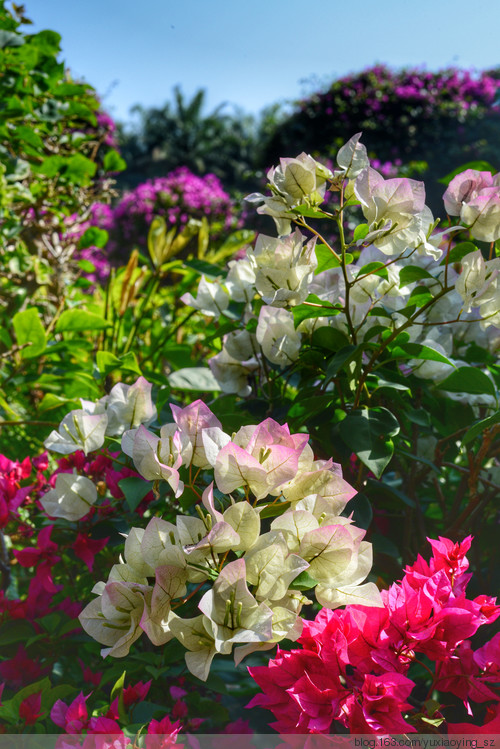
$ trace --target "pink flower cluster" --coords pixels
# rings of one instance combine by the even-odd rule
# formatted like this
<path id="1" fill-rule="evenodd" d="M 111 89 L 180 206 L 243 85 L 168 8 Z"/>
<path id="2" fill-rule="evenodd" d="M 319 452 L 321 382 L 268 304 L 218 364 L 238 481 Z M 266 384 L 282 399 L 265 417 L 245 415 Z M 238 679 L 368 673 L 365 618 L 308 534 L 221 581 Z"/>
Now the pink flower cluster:
<path id="1" fill-rule="evenodd" d="M 124 478 L 138 475 L 136 471 L 125 467 L 115 470 L 112 457 L 104 454 L 86 456 L 81 450 L 59 460 L 57 470 L 47 477 L 49 464 L 47 454 L 31 459 L 27 457 L 22 461 L 13 461 L 0 454 L 0 528 L 12 529 L 11 537 L 33 540 L 31 545 L 19 550 L 13 549 L 12 554 L 18 564 L 25 569 L 33 568 L 34 572 L 29 578 L 29 584 L 26 598 L 11 598 L 0 590 L 0 624 L 10 621 L 24 619 L 30 622 L 37 632 L 42 632 L 36 620 L 55 611 L 62 611 L 75 621 L 83 607 L 68 597 L 55 602 L 53 597 L 62 591 L 64 586 L 55 583 L 53 569 L 61 560 L 61 555 L 67 546 L 53 540 L 54 524 L 45 525 L 37 532 L 19 519 L 19 507 L 32 505 L 43 516 L 47 516 L 38 499 L 49 487 L 53 487 L 59 473 L 71 473 L 75 467 L 81 473 L 92 478 L 96 484 L 107 489 L 113 498 L 120 500 L 124 495 L 118 484 Z M 97 516 L 104 518 L 115 511 L 110 502 L 104 499 L 97 508 L 92 508 L 70 544 L 73 553 L 92 571 L 96 555 L 106 546 L 109 538 L 93 538 L 91 532 L 92 520 Z M 13 658 L 4 659 L 0 665 L 0 678 L 11 687 L 18 687 L 40 678 L 46 671 L 38 659 L 31 659 L 23 645 L 19 647 Z M 154 497 L 151 491 L 141 502 L 135 511 L 141 514 Z"/>
<path id="2" fill-rule="evenodd" d="M 382 593 L 384 608 L 368 608 L 356 605 L 347 606 L 345 610 L 322 610 L 313 621 L 304 623 L 300 650 L 282 651 L 267 666 L 248 669 L 263 692 L 252 700 L 248 707 L 259 706 L 271 710 L 278 720 L 272 726 L 280 733 L 330 733 L 343 726 L 353 733 L 394 734 L 416 732 L 415 723 L 427 717 L 445 720 L 443 705 L 426 717 L 426 700 L 421 704 L 411 698 L 415 684 L 410 669 L 417 663 L 433 675 L 427 697 L 435 691 L 452 693 L 462 700 L 470 716 L 482 713 L 480 708 L 471 709 L 470 701 L 487 705 L 487 727 L 492 733 L 500 727 L 500 695 L 498 688 L 500 673 L 500 634 L 475 651 L 469 640 L 482 625 L 492 623 L 500 614 L 496 599 L 483 595 L 468 600 L 465 591 L 471 575 L 466 573 L 468 562 L 465 556 L 472 542 L 470 536 L 459 544 L 446 539 L 429 540 L 434 554 L 428 563 L 419 555 L 414 565 L 406 568 L 404 578 Z M 459 731 L 462 724 L 447 724 L 448 732 Z M 425 662 L 435 665 L 433 673 Z M 475 731 L 480 727 L 464 724 Z"/>
<path id="3" fill-rule="evenodd" d="M 32 491 L 43 487 L 47 483 L 43 473 L 48 467 L 48 457 L 46 452 L 32 460 L 27 456 L 22 462 L 9 460 L 5 455 L 0 455 L 0 528 L 4 528 L 10 520 L 18 519 L 18 510 L 27 500 Z M 32 483 L 25 484 L 29 478 Z M 35 477 L 31 475 L 35 470 Z"/>
<path id="4" fill-rule="evenodd" d="M 105 225 L 99 222 L 95 224 L 110 231 L 111 240 L 107 247 L 108 252 L 115 255 L 127 253 L 135 246 L 145 247 L 150 224 L 155 216 L 162 216 L 170 227 L 176 227 L 178 231 L 182 231 L 190 219 L 200 220 L 206 216 L 210 224 L 212 237 L 220 232 L 237 226 L 230 197 L 224 190 L 218 178 L 212 174 L 197 177 L 186 167 L 180 167 L 165 177 L 156 178 L 138 185 L 134 190 L 125 193 L 112 212 L 112 221 L 110 225 L 106 214 Z"/>
<path id="5" fill-rule="evenodd" d="M 413 106 L 421 106 L 424 116 L 430 116 L 436 108 L 458 116 L 472 108 L 494 106 L 499 87 L 499 80 L 485 72 L 477 75 L 471 71 L 452 68 L 434 73 L 416 69 L 392 72 L 387 66 L 377 65 L 358 74 L 350 75 L 337 80 L 326 93 L 318 93 L 301 104 L 302 109 L 317 112 L 323 109 L 327 115 L 340 113 L 341 119 L 348 119 L 350 115 L 344 112 L 347 102 L 355 108 L 363 111 L 366 119 L 382 117 L 396 98 Z"/>

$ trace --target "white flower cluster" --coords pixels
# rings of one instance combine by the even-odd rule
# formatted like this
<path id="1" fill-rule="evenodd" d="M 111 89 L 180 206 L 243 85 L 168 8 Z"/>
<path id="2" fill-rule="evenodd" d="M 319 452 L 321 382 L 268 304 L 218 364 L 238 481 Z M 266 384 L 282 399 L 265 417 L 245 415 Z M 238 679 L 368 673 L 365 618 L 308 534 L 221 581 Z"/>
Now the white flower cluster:
<path id="1" fill-rule="evenodd" d="M 444 239 L 465 228 L 457 225 L 440 232 L 426 203 L 424 183 L 404 178 L 385 179 L 371 167 L 359 133 L 340 149 L 337 156 L 338 170 L 333 174 L 305 153 L 294 159 L 282 159 L 279 167 L 267 173 L 272 197 L 254 194 L 247 199 L 261 204 L 257 211 L 274 217 L 280 238 L 258 235 L 254 249 L 248 249 L 245 258 L 231 261 L 225 283 L 201 281 L 197 299 L 184 297 L 185 302 L 215 317 L 233 301 L 246 303 L 241 328 L 224 336 L 222 351 L 208 362 L 223 391 L 246 396 L 252 391 L 249 383 L 262 369 L 264 359 L 281 368 L 291 366 L 299 357 L 303 337 L 319 327 L 330 326 L 364 341 L 372 329 L 383 327 L 394 330 L 407 321 L 401 313 L 416 299 L 420 307 L 437 297 L 420 316 L 418 324 L 404 327 L 411 343 L 420 343 L 442 355 L 441 361 L 411 359 L 407 364 L 417 376 L 439 382 L 466 362 L 460 360 L 461 347 L 473 341 L 491 351 L 500 348 L 500 259 L 485 261 L 479 250 L 466 255 L 459 266 L 445 264 L 446 252 L 440 247 Z M 334 190 L 342 189 L 351 206 L 360 205 L 366 222 L 347 248 L 363 246 L 356 262 L 318 272 L 314 240 L 309 240 L 297 229 L 291 234 L 292 219 L 298 220 L 301 206 L 316 208 L 323 202 L 329 181 Z M 478 240 L 500 239 L 500 175 L 468 170 L 452 180 L 443 198 L 448 214 L 459 216 Z M 329 315 L 306 319 L 295 326 L 294 308 L 305 303 L 311 293 L 331 311 Z M 336 216 L 319 212 L 317 217 L 330 220 Z M 259 299 L 258 313 L 251 303 Z M 336 217 L 344 223 L 342 212 Z"/>
<path id="2" fill-rule="evenodd" d="M 300 608 L 310 602 L 301 591 L 315 589 L 317 601 L 330 609 L 351 602 L 381 606 L 379 593 L 374 583 L 363 583 L 372 566 L 372 545 L 362 540 L 366 533 L 340 514 L 355 491 L 342 477 L 340 466 L 329 461 L 315 459 L 306 434 L 290 434 L 289 429 L 268 418 L 259 425 L 245 426 L 232 435 L 226 434 L 217 418 L 201 400 L 183 408 L 172 405 L 173 423 L 161 426 L 158 436 L 139 422 L 149 422 L 154 412 L 149 397 L 139 398 L 138 393 L 150 395 L 150 386 L 141 378 L 134 386 L 114 388 L 108 399 L 87 407 L 83 414 L 63 423 L 79 424 L 73 449 L 85 445 L 89 448 L 87 425 L 99 409 L 116 405 L 116 392 L 123 396 L 120 407 L 124 422 L 113 427 L 114 433 L 122 432 L 122 448 L 146 481 L 167 482 L 177 497 L 182 494 L 186 480 L 192 492 L 201 493 L 196 515 L 179 514 L 173 523 L 153 516 L 145 528 L 132 528 L 126 540 L 123 559 L 111 569 L 108 580 L 95 586 L 96 597 L 79 616 L 83 628 L 106 648 L 101 652 L 119 657 L 127 654 L 132 643 L 144 633 L 158 647 L 175 637 L 187 648 L 186 661 L 191 672 L 206 680 L 214 654 L 234 654 L 236 663 L 255 649 L 268 649 L 284 638 L 296 639 L 301 631 Z M 49 515 L 75 521 L 85 515 L 96 500 L 98 491 L 89 478 L 60 473 L 55 486 L 41 501 Z M 61 443 L 56 436 L 52 442 L 61 451 Z M 132 402 L 140 406 L 140 413 L 130 408 Z M 54 434 L 64 435 L 64 426 Z"/>

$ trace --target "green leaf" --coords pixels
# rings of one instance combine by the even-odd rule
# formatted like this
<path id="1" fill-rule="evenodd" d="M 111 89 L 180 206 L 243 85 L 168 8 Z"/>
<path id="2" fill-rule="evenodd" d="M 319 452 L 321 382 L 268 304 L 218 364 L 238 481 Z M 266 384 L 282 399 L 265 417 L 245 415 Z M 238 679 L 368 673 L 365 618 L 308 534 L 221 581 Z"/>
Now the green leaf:
<path id="1" fill-rule="evenodd" d="M 103 161 L 103 166 L 106 171 L 111 172 L 119 172 L 124 171 L 127 167 L 126 162 L 115 149 L 109 149 L 105 155 Z"/>
<path id="2" fill-rule="evenodd" d="M 202 260 L 195 259 L 191 260 L 185 260 L 184 263 L 185 266 L 194 270 L 201 275 L 205 275 L 206 277 L 211 279 L 226 275 L 226 272 L 222 268 L 218 266 Z"/>
<path id="3" fill-rule="evenodd" d="M 292 308 L 292 314 L 293 314 L 295 329 L 304 320 L 313 318 L 334 316 L 340 314 L 342 307 L 334 307 L 331 305 L 312 306 L 308 304 L 303 303 Z"/>
<path id="4" fill-rule="evenodd" d="M 290 508 L 290 502 L 278 502 L 266 506 L 259 514 L 259 518 L 276 517 L 281 515 Z"/>
<path id="5" fill-rule="evenodd" d="M 469 254 L 474 252 L 478 249 L 474 243 L 470 241 L 465 241 L 459 243 L 452 248 L 449 253 L 448 258 L 448 263 L 460 262 L 463 258 Z M 446 264 L 447 260 L 446 255 L 440 263 L 441 267 Z"/>
<path id="6" fill-rule="evenodd" d="M 186 368 L 180 369 L 168 375 L 168 382 L 172 388 L 184 390 L 207 391 L 221 391 L 220 386 L 209 368 L 201 367 L 195 367 L 193 368 Z"/>
<path id="7" fill-rule="evenodd" d="M 493 174 L 497 173 L 497 169 L 488 162 L 483 160 L 475 160 L 458 167 L 444 177 L 437 180 L 440 184 L 448 185 L 454 177 L 469 169 L 480 171 L 487 171 Z"/>
<path id="8" fill-rule="evenodd" d="M 321 349 L 331 351 L 337 351 L 347 345 L 349 340 L 346 335 L 337 329 L 326 326 L 317 329 L 313 332 L 311 341 L 313 346 L 316 346 Z"/>
<path id="9" fill-rule="evenodd" d="M 123 492 L 127 504 L 132 513 L 134 512 L 142 500 L 152 489 L 152 483 L 140 477 L 127 477 L 119 481 L 118 485 Z"/>
<path id="10" fill-rule="evenodd" d="M 22 619 L 18 620 L 14 620 L 3 622 L 0 632 L 0 646 L 3 647 L 22 641 L 26 641 L 34 634 L 34 630 L 31 624 L 27 620 Z"/>
<path id="11" fill-rule="evenodd" d="M 397 435 L 400 429 L 398 421 L 388 409 L 382 408 L 373 408 L 369 409 L 365 407 L 351 411 L 339 425 L 340 435 L 345 443 L 375 475 L 379 479 L 390 461 L 394 452 L 394 445 L 391 437 Z"/>
<path id="12" fill-rule="evenodd" d="M 67 160 L 65 175 L 72 183 L 79 185 L 86 185 L 95 174 L 97 167 L 95 163 L 81 154 L 76 154 Z"/>
<path id="13" fill-rule="evenodd" d="M 305 570 L 298 575 L 292 582 L 289 587 L 293 590 L 308 590 L 314 588 L 318 584 L 316 580 Z"/>
<path id="14" fill-rule="evenodd" d="M 353 240 L 356 242 L 365 238 L 369 232 L 369 224 L 363 223 L 356 226 L 353 235 Z"/>
<path id="15" fill-rule="evenodd" d="M 401 288 L 407 285 L 420 280 L 424 278 L 428 278 L 433 279 L 433 276 L 426 270 L 417 266 L 406 266 L 401 269 L 399 276 L 400 280 L 399 288 Z"/>
<path id="16" fill-rule="evenodd" d="M 35 171 L 36 171 L 50 178 L 54 177 L 60 173 L 65 162 L 63 157 L 55 155 L 54 156 L 50 156 L 44 159 L 41 165 L 34 167 Z"/>
<path id="17" fill-rule="evenodd" d="M 104 247 L 108 241 L 109 235 L 107 231 L 94 226 L 92 226 L 86 230 L 79 240 L 78 245 L 78 249 L 84 249 L 93 246 L 100 248 Z"/>
<path id="18" fill-rule="evenodd" d="M 330 361 L 326 371 L 326 379 L 327 381 L 335 377 L 340 370 L 347 364 L 353 360 L 363 347 L 352 344 L 349 344 L 336 353 Z"/>
<path id="19" fill-rule="evenodd" d="M 396 345 L 390 349 L 391 358 L 398 359 L 413 359 L 437 361 L 455 367 L 455 365 L 444 355 L 432 348 L 421 344 L 411 343 L 404 343 L 406 344 Z"/>
<path id="20" fill-rule="evenodd" d="M 438 388 L 446 391 L 459 393 L 478 394 L 487 394 L 497 398 L 497 394 L 495 386 L 491 379 L 482 371 L 474 367 L 463 366 L 457 369 L 453 372 L 444 380 L 437 385 Z"/>
<path id="21" fill-rule="evenodd" d="M 14 136 L 34 147 L 39 149 L 43 148 L 43 141 L 41 137 L 30 127 L 24 125 L 20 125 L 14 129 Z"/>
<path id="22" fill-rule="evenodd" d="M 77 266 L 86 273 L 92 273 L 94 272 L 96 268 L 94 264 L 88 260 L 84 259 L 77 261 Z"/>
<path id="23" fill-rule="evenodd" d="M 46 335 L 39 316 L 38 310 L 32 307 L 16 314 L 13 319 L 13 325 L 17 340 L 18 345 L 31 344 L 21 351 L 21 357 L 24 359 L 34 358 L 40 355 L 46 348 Z"/>
<path id="24" fill-rule="evenodd" d="M 500 411 L 497 411 L 496 413 L 479 421 L 475 424 L 467 431 L 462 440 L 462 445 L 468 444 L 480 434 L 487 429 L 488 429 L 496 424 L 500 423 Z"/>
<path id="25" fill-rule="evenodd" d="M 111 323 L 107 322 L 104 318 L 96 314 L 80 309 L 70 309 L 63 312 L 59 318 L 55 327 L 56 332 L 91 330 L 93 331 L 100 330 L 111 326 Z"/>
<path id="26" fill-rule="evenodd" d="M 308 205 L 309 204 L 302 204 L 291 209 L 292 213 L 308 218 L 321 218 L 327 216 L 320 208 Z"/>
<path id="27" fill-rule="evenodd" d="M 117 369 L 131 371 L 139 375 L 142 374 L 134 352 L 127 352 L 124 356 L 118 357 L 111 353 L 106 351 L 99 351 L 96 355 L 96 364 L 99 371 L 104 378 L 111 372 Z"/>
<path id="28" fill-rule="evenodd" d="M 318 266 L 315 271 L 315 275 L 331 268 L 335 268 L 340 266 L 340 262 L 327 245 L 321 244 L 317 244 L 315 248 L 315 252 L 318 263 Z M 349 264 L 353 262 L 354 258 L 352 254 L 348 253 L 345 254 L 346 264 Z"/>
<path id="29" fill-rule="evenodd" d="M 388 279 L 388 273 L 385 264 L 379 261 L 374 261 L 367 264 L 360 269 L 357 275 L 357 279 L 369 274 L 377 275 L 385 279 Z"/>
<path id="30" fill-rule="evenodd" d="M 119 716 L 122 721 L 126 721 L 128 716 L 124 705 L 123 694 L 124 685 L 125 683 L 126 671 L 124 671 L 115 683 L 111 691 L 110 702 L 113 702 L 116 697 L 118 697 L 118 710 Z"/>
<path id="31" fill-rule="evenodd" d="M 412 291 L 409 297 L 408 305 L 414 305 L 417 307 L 422 307 L 434 298 L 431 292 L 427 287 L 423 286 L 416 286 Z"/>
<path id="32" fill-rule="evenodd" d="M 373 511 L 372 504 L 368 498 L 364 493 L 358 493 L 346 505 L 345 511 L 348 516 L 352 513 L 354 513 L 354 522 L 356 526 L 364 529 L 368 529 L 372 521 L 373 515 Z"/>

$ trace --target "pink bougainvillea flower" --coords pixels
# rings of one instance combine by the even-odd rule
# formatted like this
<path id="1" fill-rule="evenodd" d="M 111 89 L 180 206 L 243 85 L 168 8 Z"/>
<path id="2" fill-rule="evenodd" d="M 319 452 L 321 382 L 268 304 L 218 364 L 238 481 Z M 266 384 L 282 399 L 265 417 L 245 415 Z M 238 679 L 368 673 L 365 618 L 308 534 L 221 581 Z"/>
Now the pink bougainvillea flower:
<path id="1" fill-rule="evenodd" d="M 37 681 L 43 675 L 44 671 L 40 664 L 38 659 L 31 659 L 23 645 L 19 645 L 16 654 L 11 658 L 3 661 L 0 665 L 0 676 L 10 688 L 18 688 L 24 685 Z"/>
<path id="2" fill-rule="evenodd" d="M 72 545 L 72 548 L 76 556 L 82 559 L 91 572 L 96 554 L 104 548 L 109 541 L 109 537 L 101 539 L 93 539 L 86 533 L 79 533 Z"/>
<path id="3" fill-rule="evenodd" d="M 24 721 L 26 725 L 34 725 L 43 714 L 41 711 L 41 704 L 42 692 L 40 691 L 23 699 L 19 706 L 19 717 Z"/>
<path id="4" fill-rule="evenodd" d="M 61 700 L 57 700 L 52 707 L 50 715 L 52 721 L 58 726 L 64 729 L 65 732 L 71 734 L 79 734 L 88 727 L 88 710 L 86 702 L 90 695 L 84 696 L 83 692 L 81 692 L 69 705 Z"/>

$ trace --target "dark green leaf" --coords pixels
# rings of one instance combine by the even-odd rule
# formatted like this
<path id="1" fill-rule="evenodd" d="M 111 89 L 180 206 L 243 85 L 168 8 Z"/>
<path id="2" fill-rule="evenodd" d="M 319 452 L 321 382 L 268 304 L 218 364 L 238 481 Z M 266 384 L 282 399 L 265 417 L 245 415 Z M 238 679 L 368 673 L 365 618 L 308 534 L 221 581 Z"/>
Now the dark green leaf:
<path id="1" fill-rule="evenodd" d="M 486 161 L 482 160 L 475 160 L 458 167 L 444 177 L 439 179 L 438 182 L 442 184 L 448 185 L 454 177 L 469 169 L 480 171 L 487 171 L 493 174 L 495 174 L 498 170 Z"/>
<path id="2" fill-rule="evenodd" d="M 452 248 L 449 253 L 448 258 L 448 263 L 454 263 L 459 262 L 466 256 L 471 253 L 476 252 L 478 248 L 476 246 L 473 242 L 469 241 L 465 241 L 459 243 Z M 440 264 L 442 266 L 446 264 L 447 260 L 446 255 Z"/>
<path id="3" fill-rule="evenodd" d="M 296 306 L 292 308 L 292 312 L 294 320 L 294 324 L 296 328 L 303 320 L 322 317 L 326 317 L 338 315 L 342 309 L 340 306 L 336 307 L 329 305 L 314 306 L 305 303 Z"/>
<path id="4" fill-rule="evenodd" d="M 391 357 L 395 359 L 418 359 L 435 361 L 455 366 L 448 358 L 439 352 L 432 348 L 421 344 L 411 343 L 404 343 L 406 344 L 396 345 L 390 349 Z"/>
<path id="5" fill-rule="evenodd" d="M 341 436 L 346 445 L 353 450 L 363 463 L 379 478 L 390 461 L 394 451 L 394 444 L 390 438 L 398 434 L 400 429 L 398 421 L 390 411 L 384 408 L 360 408 L 349 413 L 339 426 Z"/>
<path id="6" fill-rule="evenodd" d="M 496 398 L 497 396 L 495 385 L 489 377 L 482 371 L 474 367 L 465 366 L 457 369 L 448 376 L 447 378 L 437 385 L 438 388 L 446 391 L 459 393 L 478 394 L 487 394 Z"/>
<path id="7" fill-rule="evenodd" d="M 468 444 L 480 434 L 487 429 L 488 429 L 496 424 L 500 423 L 500 411 L 498 411 L 494 414 L 486 418 L 482 419 L 475 424 L 467 431 L 462 440 L 462 444 L 464 445 Z"/>
<path id="8" fill-rule="evenodd" d="M 127 477 L 119 481 L 118 485 L 123 492 L 127 504 L 132 513 L 134 512 L 142 500 L 152 489 L 152 483 L 140 477 Z"/>
<path id="9" fill-rule="evenodd" d="M 346 346 L 336 353 L 330 361 L 326 371 L 326 379 L 327 381 L 335 377 L 342 368 L 351 361 L 362 351 L 362 347 L 351 344 Z"/>

